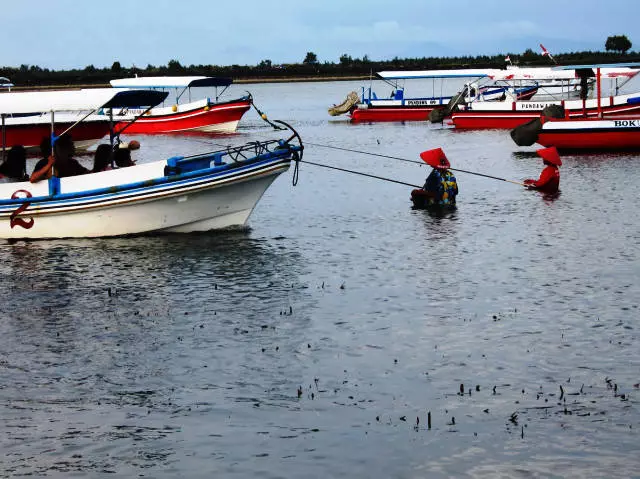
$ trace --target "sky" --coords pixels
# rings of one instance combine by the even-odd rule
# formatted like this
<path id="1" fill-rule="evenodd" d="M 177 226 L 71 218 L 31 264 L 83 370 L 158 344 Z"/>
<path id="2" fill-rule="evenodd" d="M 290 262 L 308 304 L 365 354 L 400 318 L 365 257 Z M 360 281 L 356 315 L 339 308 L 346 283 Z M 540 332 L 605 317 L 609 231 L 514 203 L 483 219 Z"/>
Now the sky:
<path id="1" fill-rule="evenodd" d="M 640 51 L 640 24 L 637 20 L 638 0 L 618 0 L 613 4 L 599 0 L 481 0 L 230 0 L 129 0 L 121 3 L 93 0 L 2 0 L 0 66 L 18 67 L 24 64 L 53 69 L 83 68 L 91 64 L 98 68 L 109 67 L 117 60 L 124 67 L 166 64 L 174 59 L 185 65 L 254 65 L 269 59 L 273 64 L 302 62 L 308 52 L 314 52 L 320 62 L 338 62 L 341 55 L 374 60 L 415 57 L 521 53 L 528 48 L 540 53 L 540 42 L 552 53 L 603 49 L 609 35 L 626 35 L 633 44 L 632 50 Z"/>

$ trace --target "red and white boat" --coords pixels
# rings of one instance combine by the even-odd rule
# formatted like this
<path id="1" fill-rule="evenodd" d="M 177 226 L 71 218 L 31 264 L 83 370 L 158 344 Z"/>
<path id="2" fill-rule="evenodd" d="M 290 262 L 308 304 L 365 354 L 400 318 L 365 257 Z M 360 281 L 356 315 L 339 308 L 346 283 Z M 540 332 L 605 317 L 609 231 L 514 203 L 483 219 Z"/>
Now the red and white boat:
<path id="1" fill-rule="evenodd" d="M 541 117 L 541 126 L 535 141 L 540 144 L 547 147 L 553 146 L 560 150 L 640 150 L 640 112 L 632 115 L 617 115 L 612 118 L 604 118 L 604 108 L 598 103 L 595 116 L 587 118 L 573 119 L 567 117 L 558 119 Z M 597 91 L 601 91 L 601 74 L 599 65 L 593 65 L 596 70 Z M 624 65 L 640 67 L 640 63 L 631 63 Z M 640 98 L 634 103 L 640 105 Z"/>
<path id="2" fill-rule="evenodd" d="M 459 105 L 459 111 L 451 112 L 450 121 L 456 129 L 512 129 L 539 117 L 543 109 L 551 105 L 561 105 L 565 110 L 567 117 L 571 119 L 608 117 L 640 113 L 640 92 L 623 95 L 612 95 L 602 99 L 600 88 L 596 98 L 588 99 L 537 101 L 535 99 L 523 101 L 513 99 L 495 102 L 473 102 L 463 105 Z M 600 69 L 601 78 L 615 79 L 617 89 L 638 74 L 638 70 L 624 67 L 609 67 Z M 548 69 L 553 71 L 552 77 L 558 80 L 576 78 L 579 70 L 584 71 L 580 66 L 573 66 L 560 70 L 555 68 Z M 596 76 L 590 68 L 590 77 Z M 528 70 L 533 69 L 522 69 L 521 74 Z M 623 80 L 621 84 L 617 83 L 619 79 Z"/>
<path id="3" fill-rule="evenodd" d="M 35 92 L 4 93 L 0 94 L 0 148 L 7 149 L 19 144 L 32 152 L 36 153 L 43 138 L 50 138 L 52 133 L 58 136 L 75 125 L 72 136 L 77 149 L 81 150 L 88 148 L 109 133 L 109 121 L 104 115 L 98 115 L 93 112 L 79 113 L 79 106 L 92 105 L 91 100 L 98 95 L 95 89 L 82 90 Z M 48 110 L 41 112 L 44 104 Z"/>
<path id="4" fill-rule="evenodd" d="M 394 71 L 376 72 L 376 76 L 392 88 L 389 96 L 380 97 L 373 91 L 372 86 L 362 88 L 360 96 L 352 91 L 344 102 L 328 109 L 330 115 L 335 116 L 348 113 L 352 122 L 399 121 L 427 121 L 432 110 L 446 106 L 455 95 L 461 81 L 470 81 L 465 101 L 493 101 L 499 99 L 509 91 L 519 99 L 531 98 L 537 91 L 537 85 L 533 84 L 515 86 L 505 82 L 499 85 L 490 81 L 493 70 L 481 69 L 460 69 L 456 70 Z M 413 97 L 405 96 L 405 80 L 432 80 L 428 95 Z M 444 82 L 459 80 L 457 85 L 448 88 L 451 94 L 443 94 Z M 480 80 L 486 81 L 480 85 Z"/>
<path id="5" fill-rule="evenodd" d="M 185 132 L 234 133 L 241 118 L 251 107 L 252 99 L 250 95 L 227 101 L 220 101 L 220 97 L 232 82 L 230 78 L 222 78 L 199 76 L 189 77 L 146 77 L 112 80 L 111 85 L 116 88 L 170 90 L 175 92 L 174 103 L 166 107 L 166 103 L 148 110 L 142 109 L 124 109 L 112 112 L 114 121 L 122 120 L 116 126 L 116 131 L 121 131 L 125 124 L 135 116 L 144 115 L 125 129 L 127 134 L 147 134 Z M 204 87 L 215 88 L 215 96 L 191 101 L 191 91 L 192 87 Z M 187 103 L 179 103 L 185 92 L 188 97 Z M 217 88 L 222 88 L 220 94 Z"/>
<path id="6" fill-rule="evenodd" d="M 560 150 L 640 150 L 640 114 L 629 118 L 605 119 L 596 118 L 577 120 L 552 119 L 544 123 L 538 136 L 537 143 L 546 147 L 553 146 Z"/>

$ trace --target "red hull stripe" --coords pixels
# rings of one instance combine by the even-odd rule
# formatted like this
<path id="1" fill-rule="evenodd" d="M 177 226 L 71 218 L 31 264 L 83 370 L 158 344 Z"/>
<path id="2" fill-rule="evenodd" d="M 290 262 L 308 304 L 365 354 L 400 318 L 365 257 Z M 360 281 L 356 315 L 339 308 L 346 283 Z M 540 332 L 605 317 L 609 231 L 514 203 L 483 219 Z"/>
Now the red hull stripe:
<path id="1" fill-rule="evenodd" d="M 594 150 L 598 149 L 607 150 L 611 150 L 640 149 L 640 128 L 624 128 L 623 130 L 614 128 L 586 128 L 584 129 L 566 129 L 560 130 L 544 131 L 539 134 L 537 142 L 544 146 L 554 146 L 559 149 L 568 150 Z"/>
<path id="2" fill-rule="evenodd" d="M 51 126 L 43 123 L 41 124 L 6 125 L 5 129 L 6 141 L 6 149 L 16 145 L 21 145 L 27 148 L 38 148 L 43 137 L 50 137 L 51 133 Z M 77 125 L 70 131 L 74 141 L 88 141 L 93 140 L 98 141 L 109 133 L 109 124 L 106 119 L 104 122 L 100 121 L 94 121 L 81 123 Z M 69 121 L 55 124 L 55 133 L 59 135 L 72 125 Z M 0 134 L 0 148 L 2 145 L 2 137 Z"/>
<path id="3" fill-rule="evenodd" d="M 352 121 L 428 121 L 429 113 L 434 109 L 433 107 L 425 108 L 408 108 L 386 107 L 374 108 L 358 109 L 354 110 L 351 115 Z"/>
<path id="4" fill-rule="evenodd" d="M 127 134 L 146 133 L 167 133 L 175 131 L 191 130 L 203 128 L 218 124 L 239 121 L 242 117 L 250 108 L 250 101 L 229 104 L 213 105 L 207 111 L 203 108 L 173 114 L 154 116 L 143 116 L 125 130 Z M 123 127 L 126 123 L 121 122 L 116 126 L 119 128 Z"/>
<path id="5" fill-rule="evenodd" d="M 535 110 L 525 112 L 515 111 L 511 112 L 507 111 L 480 111 L 476 112 L 472 111 L 466 111 L 453 113 L 451 117 L 452 121 L 456 128 L 463 129 L 512 129 L 533 119 L 540 117 L 541 111 Z M 634 112 L 640 111 L 640 104 L 629 104 L 619 106 L 602 108 L 602 113 L 605 118 L 614 115 L 626 114 Z M 569 110 L 569 118 L 576 119 L 590 117 L 594 117 L 598 115 L 597 109 L 588 109 L 583 112 L 583 110 Z"/>

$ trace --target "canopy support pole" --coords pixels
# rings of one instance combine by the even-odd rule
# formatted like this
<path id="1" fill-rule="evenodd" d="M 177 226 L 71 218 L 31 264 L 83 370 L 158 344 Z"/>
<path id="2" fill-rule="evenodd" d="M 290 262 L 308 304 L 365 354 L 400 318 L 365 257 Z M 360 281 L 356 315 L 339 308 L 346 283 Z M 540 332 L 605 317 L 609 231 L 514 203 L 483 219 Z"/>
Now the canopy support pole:
<path id="1" fill-rule="evenodd" d="M 6 139 L 5 118 L 5 114 L 1 114 L 1 119 L 2 139 L 2 160 L 4 161 L 5 157 L 6 145 Z"/>

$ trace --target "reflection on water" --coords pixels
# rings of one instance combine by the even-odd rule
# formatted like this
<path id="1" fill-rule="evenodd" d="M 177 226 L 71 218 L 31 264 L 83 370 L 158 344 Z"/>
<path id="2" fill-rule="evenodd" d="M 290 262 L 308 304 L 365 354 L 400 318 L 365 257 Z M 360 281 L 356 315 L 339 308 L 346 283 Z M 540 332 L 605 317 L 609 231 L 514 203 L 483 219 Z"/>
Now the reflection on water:
<path id="1" fill-rule="evenodd" d="M 553 198 L 504 182 L 460 173 L 457 209 L 439 212 L 411 209 L 410 188 L 302 165 L 297 188 L 287 173 L 274 182 L 255 210 L 247 230 L 213 234 L 0 243 L 0 430 L 0 475 L 68 476 L 227 477 L 342 477 L 437 477 L 550 476 L 631 477 L 637 475 L 639 358 L 636 352 L 639 287 L 640 213 L 637 207 L 638 155 L 563 155 L 561 194 Z M 460 133 L 416 123 L 354 125 L 328 121 L 326 106 L 358 85 L 341 82 L 309 85 L 255 85 L 252 92 L 270 118 L 289 119 L 307 141 L 413 159 L 426 149 L 442 146 L 455 167 L 516 180 L 538 175 L 542 165 L 533 147 L 517 153 L 508 133 L 496 131 Z M 421 185 L 426 168 L 376 157 L 308 146 L 304 156 L 310 160 Z M 141 161 L 197 152 L 233 138 L 142 136 Z M 247 115 L 237 136 L 240 142 L 269 133 L 261 119 Z"/>

